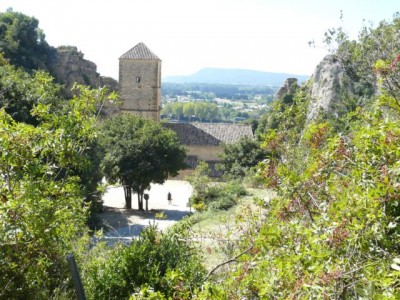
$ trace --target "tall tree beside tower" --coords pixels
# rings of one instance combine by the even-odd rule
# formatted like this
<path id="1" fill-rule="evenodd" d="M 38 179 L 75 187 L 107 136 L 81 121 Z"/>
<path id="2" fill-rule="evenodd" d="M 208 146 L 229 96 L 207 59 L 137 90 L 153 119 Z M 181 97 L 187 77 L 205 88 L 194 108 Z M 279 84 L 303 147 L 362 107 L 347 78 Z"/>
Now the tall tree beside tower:
<path id="1" fill-rule="evenodd" d="M 179 142 L 178 138 L 174 132 L 164 128 L 158 123 L 154 121 L 127 114 L 123 114 L 107 120 L 103 125 L 101 131 L 101 143 L 105 152 L 105 156 L 103 162 L 103 170 L 109 183 L 119 183 L 123 186 L 125 194 L 126 208 L 131 210 L 132 206 L 132 191 L 138 195 L 138 209 L 143 211 L 143 199 L 144 191 L 150 188 L 151 183 L 163 184 L 168 177 L 177 175 L 179 170 L 185 168 L 185 159 L 186 155 L 185 148 Z"/>

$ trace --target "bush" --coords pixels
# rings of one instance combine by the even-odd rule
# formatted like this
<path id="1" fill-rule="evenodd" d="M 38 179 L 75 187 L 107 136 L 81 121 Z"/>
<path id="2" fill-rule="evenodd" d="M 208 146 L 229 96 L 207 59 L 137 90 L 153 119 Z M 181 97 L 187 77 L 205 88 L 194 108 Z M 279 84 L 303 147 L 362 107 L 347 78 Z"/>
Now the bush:
<path id="1" fill-rule="evenodd" d="M 83 268 L 83 278 L 89 299 L 127 299 L 135 293 L 140 296 L 140 292 L 151 290 L 168 298 L 190 299 L 192 291 L 200 286 L 204 277 L 205 271 L 201 265 L 199 257 L 195 254 L 190 244 L 178 238 L 186 231 L 183 227 L 168 234 L 159 234 L 153 226 L 143 231 L 139 239 L 133 241 L 130 246 L 118 245 L 112 249 L 108 249 L 101 245 L 95 247 Z"/>
<path id="2" fill-rule="evenodd" d="M 206 210 L 206 204 L 205 206 L 204 202 L 199 202 L 195 204 L 193 204 L 193 207 L 196 211 L 201 212 Z"/>
<path id="3" fill-rule="evenodd" d="M 201 191 L 201 193 L 195 191 L 194 196 L 190 197 L 190 202 L 194 208 L 198 211 L 203 211 L 207 209 L 212 210 L 226 210 L 232 207 L 238 203 L 238 199 L 242 196 L 246 195 L 246 191 L 243 185 L 235 181 L 225 183 L 214 183 L 210 184 L 207 188 Z"/>
<path id="4" fill-rule="evenodd" d="M 236 199 L 230 198 L 220 198 L 222 199 L 218 199 L 218 201 L 211 202 L 208 207 L 209 210 L 227 210 L 237 204 L 237 203 Z"/>
<path id="5" fill-rule="evenodd" d="M 84 203 L 84 193 L 81 183 L 81 178 L 74 176 L 72 170 L 77 173 L 90 165 L 90 160 L 83 153 L 95 138 L 94 121 L 95 104 L 99 94 L 82 87 L 80 95 L 66 102 L 54 98 L 54 103 L 37 102 L 31 112 L 40 122 L 35 126 L 14 120 L 4 109 L 0 109 L 0 200 L 0 275 L 0 299 L 50 299 L 63 294 L 67 294 L 71 285 L 67 262 L 64 257 L 72 251 L 80 237 L 87 230 L 85 225 L 87 209 Z M 33 80 L 38 93 L 46 98 L 54 87 L 48 74 L 38 72 Z M 18 81 L 19 73 L 11 69 L 4 70 L 12 82 Z M 27 93 L 26 97 L 32 94 Z"/>

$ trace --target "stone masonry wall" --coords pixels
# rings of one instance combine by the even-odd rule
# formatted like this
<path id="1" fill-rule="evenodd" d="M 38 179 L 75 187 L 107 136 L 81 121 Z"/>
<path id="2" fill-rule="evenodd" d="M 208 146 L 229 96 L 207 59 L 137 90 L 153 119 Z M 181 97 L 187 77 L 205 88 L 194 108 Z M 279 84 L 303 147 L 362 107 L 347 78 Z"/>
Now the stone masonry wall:
<path id="1" fill-rule="evenodd" d="M 119 89 L 120 99 L 123 103 L 121 109 L 121 113 L 131 113 L 143 117 L 150 118 L 156 121 L 160 121 L 161 99 L 161 62 L 154 60 L 140 60 L 120 59 L 119 66 Z"/>

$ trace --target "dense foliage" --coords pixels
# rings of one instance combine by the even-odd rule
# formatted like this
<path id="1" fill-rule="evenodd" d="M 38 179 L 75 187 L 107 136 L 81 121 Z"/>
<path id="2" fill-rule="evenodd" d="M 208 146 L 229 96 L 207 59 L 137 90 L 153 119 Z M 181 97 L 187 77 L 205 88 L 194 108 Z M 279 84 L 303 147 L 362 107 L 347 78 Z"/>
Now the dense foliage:
<path id="1" fill-rule="evenodd" d="M 143 195 L 145 190 L 149 189 L 151 183 L 163 183 L 166 179 L 177 175 L 179 170 L 184 169 L 185 165 L 186 152 L 183 146 L 179 142 L 177 135 L 172 131 L 165 128 L 160 124 L 153 121 L 144 119 L 131 115 L 119 115 L 105 121 L 101 128 L 101 134 L 100 141 L 105 152 L 105 156 L 102 163 L 102 167 L 108 181 L 112 183 L 118 182 L 124 187 L 126 203 L 126 208 L 131 209 L 131 197 L 132 191 L 138 194 L 138 206 L 139 210 L 143 210 Z"/>
<path id="2" fill-rule="evenodd" d="M 202 161 L 201 160 L 192 175 L 186 178 L 191 184 L 193 188 L 193 194 L 190 199 L 190 203 L 197 211 L 212 210 L 226 210 L 237 204 L 240 196 L 246 195 L 246 191 L 243 185 L 236 181 L 230 181 L 226 183 L 222 182 L 213 182 L 210 177 L 210 170 L 208 164 Z"/>
<path id="3" fill-rule="evenodd" d="M 90 165 L 90 161 L 84 155 L 94 138 L 95 133 L 92 129 L 95 120 L 94 116 L 96 111 L 95 103 L 97 98 L 95 92 L 82 88 L 80 94 L 67 102 L 60 102 L 56 107 L 51 103 L 36 103 L 33 107 L 31 114 L 39 121 L 37 126 L 15 121 L 2 107 L 0 111 L 0 198 L 0 248 L 1 298 L 36 299 L 50 298 L 64 289 L 68 288 L 69 274 L 65 259 L 65 255 L 72 250 L 76 241 L 85 231 L 87 208 L 83 203 L 84 195 L 79 177 L 74 175 Z M 52 92 L 51 80 L 45 73 L 37 73 L 35 77 L 37 92 L 46 98 L 46 91 Z M 10 68 L 11 75 L 17 81 L 19 72 Z M 20 79 L 27 79 L 25 75 Z"/>
<path id="4" fill-rule="evenodd" d="M 221 161 L 220 168 L 224 175 L 227 177 L 238 179 L 243 179 L 250 170 L 255 167 L 267 157 L 267 151 L 262 148 L 259 141 L 247 137 L 240 139 L 237 143 L 224 145 L 223 153 L 220 156 Z"/>
<path id="5" fill-rule="evenodd" d="M 376 28 L 363 28 L 358 41 L 349 41 L 340 29 L 326 34 L 327 42 L 337 41 L 339 47 L 334 52 L 355 84 L 352 98 L 343 98 L 335 116 L 321 115 L 313 121 L 306 119 L 309 100 L 308 85 L 273 102 L 269 111 L 261 121 L 256 136 L 263 140 L 262 150 L 266 156 L 257 169 L 266 186 L 277 192 L 273 199 L 256 199 L 260 214 L 265 213 L 265 218 L 258 218 L 256 222 L 237 220 L 242 229 L 223 272 L 218 267 L 206 275 L 188 235 L 190 224 L 183 222 L 167 234 L 158 234 L 152 226 L 129 246 L 119 245 L 110 248 L 101 243 L 89 246 L 85 223 L 88 209 L 84 199 L 95 192 L 100 176 L 97 166 L 101 157 L 96 138 L 96 102 L 105 98 L 106 90 L 93 91 L 82 87 L 70 101 L 62 101 L 57 97 L 58 89 L 47 74 L 40 72 L 29 75 L 0 59 L 0 282 L 0 299 L 48 299 L 74 296 L 65 257 L 67 253 L 74 252 L 78 259 L 87 295 L 89 299 L 319 299 L 400 299 L 400 175 L 400 51 L 398 43 L 400 20 L 397 15 L 392 22 L 383 22 Z M 107 155 L 103 166 L 110 180 L 119 182 L 142 195 L 151 182 L 162 182 L 183 166 L 184 150 L 178 143 L 175 135 L 156 124 L 130 116 L 118 116 L 102 125 L 101 144 Z M 213 183 L 207 175 L 208 165 L 201 163 L 190 178 L 194 191 L 191 202 L 197 210 L 228 209 L 245 191 L 239 183 Z M 19 41 L 28 38 L 18 31 L 37 32 L 37 21 L 9 12 L 0 16 L 1 46 L 7 58 L 19 58 L 15 63 L 28 68 L 40 68 L 43 57 L 25 60 L 29 46 Z M 259 157 L 257 144 L 244 141 L 226 150 L 226 166 L 234 176 L 242 177 Z M 44 37 L 36 36 L 35 42 L 44 45 Z"/>
<path id="6" fill-rule="evenodd" d="M 132 293 L 149 294 L 154 289 L 159 297 L 189 297 L 199 285 L 204 276 L 204 270 L 189 243 L 181 241 L 185 233 L 185 229 L 177 229 L 170 234 L 161 236 L 151 229 L 146 232 L 140 240 L 128 247 L 122 245 L 114 248 L 105 248 L 101 245 L 89 247 L 86 226 L 89 206 L 84 201 L 96 197 L 98 182 L 101 176 L 98 167 L 102 152 L 98 147 L 96 123 L 97 104 L 106 98 L 106 90 L 90 90 L 81 86 L 75 91 L 77 95 L 67 102 L 56 97 L 58 89 L 46 73 L 38 72 L 32 76 L 3 62 L 0 68 L 4 103 L 14 103 L 13 107 L 18 107 L 9 114 L 5 110 L 11 106 L 4 105 L 0 112 L 0 268 L 2 289 L 0 295 L 2 299 L 54 299 L 74 297 L 69 269 L 65 258 L 67 253 L 75 253 L 78 259 L 88 298 L 95 299 L 111 295 L 118 300 L 122 294 L 128 298 Z M 171 141 L 173 155 L 185 153 L 175 143 L 174 136 L 152 124 L 145 123 L 149 128 L 141 130 L 141 134 L 159 137 L 165 149 Z M 29 107 L 20 104 L 30 98 Z"/>
<path id="7" fill-rule="evenodd" d="M 347 106 L 343 115 L 339 119 L 323 116 L 312 122 L 306 120 L 307 95 L 299 92 L 288 106 L 279 101 L 274 105 L 270 116 L 264 120 L 264 146 L 270 153 L 260 170 L 267 186 L 277 191 L 277 197 L 261 204 L 268 212 L 268 216 L 260 228 L 243 237 L 242 251 L 252 245 L 251 250 L 241 257 L 242 263 L 232 269 L 223 281 L 211 282 L 208 289 L 200 297 L 226 299 L 254 298 L 279 299 L 399 299 L 400 279 L 399 183 L 400 94 L 396 87 L 399 83 L 398 48 L 398 31 L 399 21 L 396 17 L 392 23 L 383 23 L 375 29 L 368 29 L 370 39 L 362 33 L 359 42 L 342 39 L 337 55 L 342 56 L 345 50 L 350 60 L 342 60 L 343 66 L 351 73 L 370 81 L 380 89 L 379 95 L 370 100 L 366 98 L 368 93 L 354 94 L 357 99 L 355 107 Z M 374 68 L 361 64 L 364 57 L 373 62 Z M 337 126 L 337 120 L 348 126 Z M 371 44 L 371 39 L 378 42 Z"/>
<path id="8" fill-rule="evenodd" d="M 10 11 L 4 13 L 0 13 L 0 52 L 9 60 L 11 64 L 19 67 L 23 67 L 26 70 L 34 70 L 41 69 L 46 70 L 47 66 L 48 58 L 51 52 L 51 49 L 45 40 L 45 36 L 42 30 L 38 29 L 38 21 L 36 18 L 27 16 L 21 13 Z"/>
<path id="9" fill-rule="evenodd" d="M 104 248 L 99 245 L 93 250 L 83 269 L 83 276 L 85 280 L 85 286 L 90 299 L 128 299 L 132 294 L 134 299 L 187 299 L 191 298 L 194 292 L 200 287 L 205 275 L 205 271 L 195 250 L 188 241 L 183 240 L 188 224 L 183 223 L 175 227 L 173 231 L 166 234 L 157 233 L 156 228 L 152 226 L 143 231 L 139 239 L 132 242 L 129 246 L 123 245 L 118 245 L 111 249 Z"/>
<path id="10" fill-rule="evenodd" d="M 185 102 L 187 103 L 180 102 L 175 103 L 169 103 L 163 108 L 162 113 L 170 118 L 181 120 L 194 121 L 207 121 L 209 122 L 219 120 L 221 119 L 221 113 L 218 107 L 215 103 L 197 102 Z"/>
<path id="11" fill-rule="evenodd" d="M 59 86 L 53 83 L 53 79 L 48 74 L 43 71 L 36 71 L 31 75 L 20 68 L 10 65 L 0 56 L 0 106 L 14 121 L 27 123 L 36 126 L 40 125 L 42 121 L 36 114 L 32 113 L 32 109 L 39 104 L 48 105 L 49 113 L 56 114 L 63 109 L 62 106 L 66 103 L 59 95 Z M 98 190 L 98 185 L 102 178 L 99 167 L 101 153 L 98 149 L 97 140 L 92 140 L 86 150 L 81 153 L 82 158 L 90 160 L 84 169 L 74 168 L 69 169 L 69 175 L 77 175 L 80 179 L 80 183 L 85 192 L 85 198 L 86 202 L 92 204 L 91 209 L 92 213 L 98 210 L 100 203 L 101 195 Z M 99 91 L 93 97 L 104 100 L 108 90 L 104 89 Z M 62 172 L 58 175 L 62 176 L 66 172 Z M 79 93 L 79 90 L 73 91 Z"/>
<path id="12" fill-rule="evenodd" d="M 36 125 L 39 123 L 37 116 L 31 115 L 31 111 L 35 104 L 41 103 L 57 105 L 58 94 L 58 89 L 52 82 L 51 78 L 42 72 L 36 72 L 32 76 L 20 69 L 7 63 L 4 58 L 0 55 L 0 107 L 4 108 L 6 113 L 10 115 L 16 122 L 24 122 L 29 124 Z"/>
<path id="13" fill-rule="evenodd" d="M 389 62 L 393 61 L 394 57 L 400 52 L 400 46 L 398 42 L 399 39 L 400 17 L 399 13 L 396 13 L 392 21 L 383 21 L 375 28 L 364 26 L 359 34 L 358 41 L 350 40 L 345 32 L 342 28 L 337 28 L 329 30 L 325 35 L 325 39 L 326 43 L 331 49 L 342 63 L 347 73 L 355 83 L 355 92 L 360 96 L 371 96 L 376 90 L 376 77 L 372 68 L 379 59 Z M 392 87 L 386 86 L 387 93 Z"/>

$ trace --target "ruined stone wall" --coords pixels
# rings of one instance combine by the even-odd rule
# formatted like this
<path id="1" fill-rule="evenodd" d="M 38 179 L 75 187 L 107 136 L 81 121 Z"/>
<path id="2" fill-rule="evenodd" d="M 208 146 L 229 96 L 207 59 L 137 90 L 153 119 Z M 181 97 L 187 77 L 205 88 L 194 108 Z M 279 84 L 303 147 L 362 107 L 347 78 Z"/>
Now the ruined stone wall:
<path id="1" fill-rule="evenodd" d="M 120 112 L 123 113 L 130 113 L 157 121 L 160 121 L 161 99 L 161 61 L 153 60 L 140 60 L 120 59 L 119 66 L 119 93 L 122 104 Z"/>

